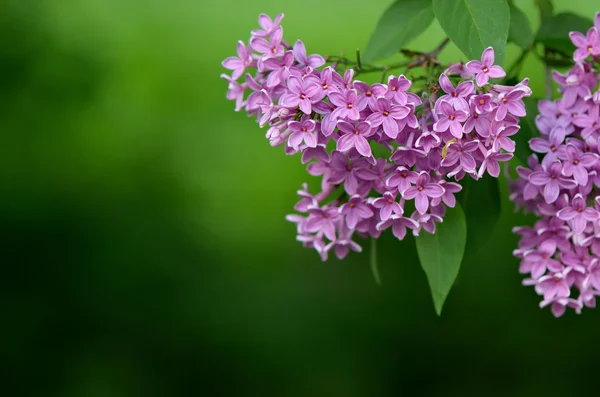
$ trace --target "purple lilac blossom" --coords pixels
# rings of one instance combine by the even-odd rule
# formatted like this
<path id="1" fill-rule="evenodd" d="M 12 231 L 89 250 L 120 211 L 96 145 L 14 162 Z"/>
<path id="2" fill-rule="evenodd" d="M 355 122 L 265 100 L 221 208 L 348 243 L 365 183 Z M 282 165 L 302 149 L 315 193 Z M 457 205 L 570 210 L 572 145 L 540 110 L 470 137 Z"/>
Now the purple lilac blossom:
<path id="1" fill-rule="evenodd" d="M 517 132 L 519 119 L 524 113 L 523 98 L 531 94 L 526 80 L 514 86 L 494 86 L 487 80 L 504 76 L 503 68 L 493 65 L 494 55 L 492 48 L 487 48 L 480 61 L 452 65 L 437 78 L 443 91 L 439 94 L 428 87 L 417 88 L 405 75 L 391 75 L 385 84 L 371 84 L 357 80 L 353 69 L 342 70 L 339 65 L 317 54 L 310 55 L 300 39 L 291 46 L 284 40 L 281 13 L 273 20 L 265 15 L 259 16 L 260 29 L 254 30 L 248 43 L 238 42 L 237 55 L 224 61 L 223 66 L 232 71 L 232 76 L 222 75 L 228 84 L 227 98 L 236 102 L 235 111 L 245 111 L 268 129 L 266 136 L 271 146 L 282 146 L 286 154 L 300 154 L 309 174 L 321 178 L 320 191 L 313 194 L 306 183 L 298 192 L 299 200 L 294 209 L 298 212 L 285 218 L 295 224 L 298 242 L 317 251 L 323 261 L 332 255 L 341 259 L 351 251 L 361 252 L 357 238 L 378 238 L 383 231 L 388 229 L 401 241 L 409 228 L 414 236 L 422 232 L 435 233 L 436 224 L 443 221 L 447 207 L 454 207 L 462 178 L 478 179 L 486 173 L 497 177 L 501 169 L 498 163 L 510 159 L 514 150 L 513 134 Z M 598 133 L 589 119 L 580 119 L 580 124 L 589 125 L 590 134 Z M 590 91 L 577 88 L 573 95 L 584 98 Z M 600 227 L 596 243 L 600 252 Z M 590 285 L 598 282 L 599 276 L 588 281 Z M 459 81 L 454 74 L 459 74 L 465 81 Z M 556 183 L 569 184 L 562 179 Z"/>
<path id="2" fill-rule="evenodd" d="M 600 295 L 600 285 L 598 278 L 600 266 L 600 163 L 600 125 L 598 104 L 594 98 L 600 98 L 598 83 L 600 76 L 594 69 L 592 62 L 597 61 L 600 54 L 600 13 L 597 13 L 595 26 L 589 29 L 586 35 L 574 32 L 569 35 L 577 48 L 573 56 L 575 64 L 569 71 L 563 74 L 554 71 L 553 76 L 558 85 L 561 97 L 555 100 L 541 100 L 537 106 L 540 112 L 535 121 L 541 136 L 530 139 L 530 147 L 534 152 L 527 167 L 518 167 L 519 178 L 510 183 L 511 198 L 517 206 L 538 216 L 539 220 L 531 227 L 516 227 L 513 231 L 521 236 L 518 248 L 514 251 L 514 255 L 521 260 L 520 271 L 529 275 L 522 284 L 534 286 L 537 294 L 542 296 L 540 307 L 550 307 L 554 316 L 561 317 L 569 307 L 579 314 L 584 307 L 595 307 L 595 296 Z"/>

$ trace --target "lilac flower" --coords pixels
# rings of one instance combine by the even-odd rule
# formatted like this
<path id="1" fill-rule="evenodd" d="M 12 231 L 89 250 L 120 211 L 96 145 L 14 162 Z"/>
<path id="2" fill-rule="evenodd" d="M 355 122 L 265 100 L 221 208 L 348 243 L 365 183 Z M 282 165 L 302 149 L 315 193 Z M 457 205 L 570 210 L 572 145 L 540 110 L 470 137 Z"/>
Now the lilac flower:
<path id="1" fill-rule="evenodd" d="M 413 219 L 398 215 L 392 215 L 389 219 L 381 222 L 377 225 L 377 229 L 384 230 L 391 226 L 393 235 L 399 240 L 403 240 L 406 235 L 406 229 L 419 230 L 419 224 Z"/>
<path id="2" fill-rule="evenodd" d="M 437 183 L 432 183 L 430 176 L 426 171 L 422 171 L 416 181 L 415 186 L 411 186 L 402 193 L 403 198 L 408 199 L 415 199 L 415 205 L 418 212 L 424 214 L 429 207 L 429 198 L 440 198 L 444 193 L 444 188 Z"/>
<path id="3" fill-rule="evenodd" d="M 270 70 L 269 75 L 268 73 L 266 84 L 268 88 L 276 87 L 283 82 L 287 80 L 290 75 L 289 68 L 293 65 L 294 57 L 291 51 L 286 51 L 283 55 L 281 59 L 275 58 L 270 58 L 264 61 L 262 65 L 265 70 Z"/>
<path id="4" fill-rule="evenodd" d="M 600 106 L 598 105 L 590 106 L 587 114 L 582 114 L 577 116 L 573 118 L 573 124 L 579 127 L 583 128 L 581 132 L 581 136 L 585 139 L 589 138 L 592 134 L 600 132 Z"/>
<path id="5" fill-rule="evenodd" d="M 360 117 L 360 110 L 362 110 L 359 106 L 357 102 L 357 92 L 354 90 L 347 90 L 343 93 L 337 92 L 332 92 L 329 94 L 329 98 L 332 104 L 337 107 L 332 113 L 332 117 L 339 119 L 340 118 L 347 118 L 351 120 L 358 120 Z"/>
<path id="6" fill-rule="evenodd" d="M 398 122 L 406 118 L 410 112 L 410 108 L 400 105 L 395 106 L 390 103 L 390 101 L 383 98 L 378 98 L 373 106 L 370 106 L 373 113 L 367 117 L 366 121 L 371 123 L 373 129 L 383 124 L 383 132 L 389 137 L 393 139 L 397 137 L 399 130 Z"/>
<path id="7" fill-rule="evenodd" d="M 478 115 L 485 113 L 489 113 L 498 106 L 493 100 L 492 95 L 488 94 L 480 94 L 482 95 L 472 96 L 471 100 L 474 106 L 474 109 Z"/>
<path id="8" fill-rule="evenodd" d="M 340 217 L 339 210 L 335 207 L 325 207 L 321 208 L 317 207 L 313 207 L 308 209 L 309 216 L 306 222 L 305 227 L 306 231 L 310 233 L 321 232 L 330 240 L 335 240 L 335 230 L 336 232 L 335 221 Z"/>
<path id="9" fill-rule="evenodd" d="M 386 180 L 386 184 L 388 188 L 393 188 L 397 187 L 398 192 L 402 193 L 412 185 L 410 184 L 416 183 L 419 176 L 418 172 L 408 170 L 405 166 L 400 166 L 395 169 L 393 174 Z"/>
<path id="10" fill-rule="evenodd" d="M 236 80 L 243 75 L 245 69 L 251 65 L 253 61 L 251 55 L 251 51 L 248 51 L 245 45 L 242 41 L 238 41 L 237 47 L 237 51 L 238 57 L 230 57 L 226 59 L 222 62 L 222 66 L 233 71 L 231 78 L 234 80 Z"/>
<path id="11" fill-rule="evenodd" d="M 562 145 L 565 138 L 565 131 L 562 127 L 557 127 L 549 134 L 548 139 L 544 138 L 532 138 L 529 143 L 532 150 L 539 153 L 546 153 L 542 164 L 549 164 L 559 159 L 558 155 L 562 153 Z"/>
<path id="12" fill-rule="evenodd" d="M 538 171 L 534 172 L 529 175 L 529 181 L 536 186 L 544 186 L 543 195 L 547 203 L 554 203 L 558 197 L 561 188 L 568 189 L 576 188 L 577 184 L 571 179 L 565 178 L 561 173 L 562 167 L 560 162 L 554 162 L 549 166 L 547 171 Z"/>
<path id="13" fill-rule="evenodd" d="M 392 213 L 396 215 L 403 215 L 404 210 L 400 204 L 396 200 L 395 194 L 391 192 L 385 192 L 383 196 L 378 198 L 373 201 L 373 206 L 378 209 L 380 209 L 380 217 L 382 221 L 388 220 L 392 215 Z"/>
<path id="14" fill-rule="evenodd" d="M 558 272 L 551 275 L 547 275 L 540 278 L 536 286 L 536 293 L 543 295 L 545 301 L 547 301 L 556 298 L 565 298 L 570 296 L 570 289 L 565 277 L 562 273 Z"/>
<path id="15" fill-rule="evenodd" d="M 447 145 L 447 155 L 442 161 L 442 166 L 450 167 L 459 162 L 459 170 L 462 169 L 468 172 L 473 172 L 475 169 L 477 164 L 471 153 L 478 149 L 479 145 L 478 139 L 473 141 L 466 142 L 460 141 L 452 142 Z"/>
<path id="16" fill-rule="evenodd" d="M 408 99 L 406 92 L 411 87 L 411 81 L 407 80 L 405 76 L 402 75 L 397 77 L 393 76 L 389 76 L 387 85 L 388 87 L 387 91 L 385 94 L 386 99 L 391 100 L 395 100 L 398 104 L 405 105 Z"/>
<path id="17" fill-rule="evenodd" d="M 358 188 L 359 180 L 373 181 L 377 178 L 377 174 L 370 169 L 370 166 L 366 159 L 362 158 L 358 159 L 346 156 L 338 151 L 334 151 L 331 156 L 330 171 L 329 175 L 327 179 L 328 183 L 338 184 L 344 181 L 345 190 L 351 194 L 355 194 Z"/>
<path id="18" fill-rule="evenodd" d="M 486 170 L 487 170 L 490 175 L 494 177 L 498 177 L 500 173 L 500 169 L 499 162 L 505 162 L 509 160 L 513 157 L 513 153 L 509 153 L 495 152 L 490 149 L 487 153 L 478 173 L 478 177 L 482 177 Z"/>
<path id="19" fill-rule="evenodd" d="M 229 100 L 236 100 L 235 112 L 239 111 L 243 108 L 244 104 L 244 96 L 245 86 L 238 83 L 230 77 L 224 74 L 223 73 L 220 77 L 224 79 L 229 83 L 228 87 L 228 91 L 226 97 Z"/>
<path id="20" fill-rule="evenodd" d="M 494 142 L 493 146 L 494 150 L 499 151 L 501 148 L 509 152 L 515 152 L 515 142 L 507 137 L 515 135 L 519 131 L 520 127 L 515 125 L 506 127 L 502 126 L 499 131 L 495 134 L 494 138 Z"/>
<path id="21" fill-rule="evenodd" d="M 593 208 L 587 207 L 584 199 L 581 194 L 577 194 L 573 199 L 570 206 L 564 208 L 557 212 L 557 217 L 565 221 L 572 221 L 573 231 L 577 234 L 583 234 L 588 222 L 593 222 L 600 219 L 600 212 Z"/>
<path id="22" fill-rule="evenodd" d="M 486 138 L 490 135 L 490 129 L 491 123 L 488 117 L 477 112 L 476 107 L 477 106 L 472 103 L 470 106 L 470 114 L 465 123 L 463 129 L 465 133 L 471 133 L 474 129 L 479 136 Z"/>
<path id="23" fill-rule="evenodd" d="M 353 195 L 348 202 L 342 205 L 339 209 L 340 214 L 345 216 L 346 224 L 350 229 L 354 229 L 356 225 L 360 219 L 365 219 L 373 216 L 373 211 L 369 207 L 359 195 Z"/>
<path id="24" fill-rule="evenodd" d="M 439 132 L 444 132 L 449 129 L 453 136 L 458 139 L 462 138 L 463 132 L 463 127 L 461 123 L 465 122 L 467 118 L 467 113 L 461 110 L 456 110 L 447 102 L 441 101 L 439 104 L 440 110 L 442 117 L 433 126 L 434 131 Z"/>
<path id="25" fill-rule="evenodd" d="M 325 64 L 325 60 L 322 56 L 315 54 L 308 56 L 303 42 L 301 40 L 297 40 L 293 47 L 292 51 L 295 58 L 299 66 L 308 66 L 313 68 L 317 68 Z"/>
<path id="26" fill-rule="evenodd" d="M 288 128 L 293 132 L 288 139 L 288 144 L 295 149 L 297 149 L 303 141 L 308 147 L 316 148 L 317 144 L 317 139 L 314 131 L 317 123 L 313 120 L 307 120 L 302 122 L 292 121 L 288 124 Z"/>
<path id="27" fill-rule="evenodd" d="M 350 249 L 358 253 L 362 252 L 362 248 L 358 244 L 352 240 L 352 235 L 353 231 L 344 227 L 340 234 L 337 238 L 329 243 L 324 247 L 324 251 L 328 252 L 334 249 L 335 254 L 338 259 L 344 259 L 349 253 Z"/>
<path id="28" fill-rule="evenodd" d="M 506 76 L 504 70 L 499 66 L 494 66 L 494 51 L 492 47 L 488 47 L 483 53 L 481 60 L 481 62 L 475 60 L 469 61 L 466 65 L 467 70 L 476 74 L 476 82 L 478 86 L 483 86 L 488 83 L 489 78 L 501 78 Z"/>
<path id="29" fill-rule="evenodd" d="M 595 28 L 590 28 L 585 36 L 581 33 L 575 31 L 570 33 L 569 35 L 574 45 L 579 48 L 574 52 L 573 59 L 577 62 L 581 62 L 585 60 L 588 56 L 595 56 L 600 55 L 600 36 L 598 30 Z"/>
<path id="30" fill-rule="evenodd" d="M 416 140 L 415 145 L 418 148 L 422 148 L 427 153 L 429 153 L 433 147 L 440 146 L 441 140 L 432 130 L 430 132 L 425 119 L 422 119 L 421 124 L 422 132 L 418 139 Z"/>
<path id="31" fill-rule="evenodd" d="M 270 58 L 282 56 L 285 50 L 282 44 L 283 36 L 283 30 L 281 27 L 277 27 L 270 35 L 270 41 L 268 41 L 262 37 L 254 37 L 250 40 L 250 44 L 253 49 L 264 55 L 261 59 L 263 61 Z"/>
<path id="32" fill-rule="evenodd" d="M 363 156 L 368 157 L 372 156 L 371 148 L 366 138 L 372 134 L 370 123 L 366 122 L 361 122 L 354 126 L 346 121 L 341 121 L 336 125 L 340 131 L 344 133 L 337 141 L 337 150 L 344 152 L 348 151 L 354 148 Z"/>
<path id="33" fill-rule="evenodd" d="M 503 120 L 506 116 L 507 112 L 519 117 L 522 117 L 526 115 L 526 111 L 522 98 L 528 94 L 528 91 L 518 88 L 509 92 L 501 97 L 496 112 L 495 120 L 498 121 Z"/>
<path id="34" fill-rule="evenodd" d="M 549 269 L 554 272 L 559 272 L 565 267 L 558 261 L 553 258 L 555 250 L 548 246 L 545 246 L 536 251 L 529 251 L 524 256 L 524 262 L 527 267 L 527 272 L 530 272 L 534 279 L 538 279 Z"/>
<path id="35" fill-rule="evenodd" d="M 305 81 L 295 76 L 291 76 L 288 80 L 287 85 L 290 93 L 284 95 L 280 100 L 280 104 L 287 107 L 294 107 L 299 106 L 302 112 L 309 115 L 312 111 L 312 104 L 321 100 L 323 96 L 322 89 L 315 83 Z"/>
<path id="36" fill-rule="evenodd" d="M 590 88 L 586 81 L 586 73 L 584 68 L 581 64 L 577 64 L 565 75 L 561 74 L 555 71 L 552 74 L 555 81 L 562 86 L 561 90 L 563 96 L 560 101 L 560 106 L 567 108 L 573 106 L 578 98 L 584 98 L 590 95 Z"/>
<path id="37" fill-rule="evenodd" d="M 468 98 L 475 90 L 473 81 L 465 81 L 458 84 L 456 89 L 446 74 L 441 74 L 439 80 L 440 86 L 447 95 L 440 97 L 439 100 L 444 100 L 451 104 L 454 108 L 466 111 L 470 108 L 465 98 Z"/>
<path id="38" fill-rule="evenodd" d="M 447 207 L 454 208 L 456 204 L 456 199 L 454 195 L 462 190 L 462 186 L 458 183 L 450 182 L 440 181 L 440 185 L 444 188 L 444 193 L 441 197 L 437 198 L 433 198 L 431 201 L 431 205 L 435 207 L 439 205 L 442 201 Z"/>
<path id="39" fill-rule="evenodd" d="M 444 73 L 448 75 L 460 75 L 461 78 L 472 78 L 474 77 L 474 73 L 470 71 L 466 68 L 464 63 L 461 61 L 462 62 L 452 64 L 451 63 Z"/>
<path id="40" fill-rule="evenodd" d="M 580 185 L 587 185 L 589 173 L 586 168 L 594 166 L 597 161 L 598 157 L 596 154 L 590 153 L 584 153 L 573 144 L 567 144 L 565 151 L 565 160 L 562 171 L 565 176 L 573 176 L 576 182 Z"/>
<path id="41" fill-rule="evenodd" d="M 259 24 L 262 29 L 260 30 L 253 30 L 251 33 L 253 37 L 267 37 L 271 35 L 279 26 L 281 22 L 284 17 L 284 14 L 280 14 L 273 20 L 268 16 L 264 14 L 260 14 L 258 20 Z"/>
<path id="42" fill-rule="evenodd" d="M 368 105 L 371 109 L 371 107 L 376 106 L 376 101 L 378 97 L 386 95 L 387 91 L 384 85 L 380 84 L 376 84 L 370 85 L 361 81 L 354 81 L 354 88 L 359 95 L 357 103 L 360 109 L 365 109 Z"/>

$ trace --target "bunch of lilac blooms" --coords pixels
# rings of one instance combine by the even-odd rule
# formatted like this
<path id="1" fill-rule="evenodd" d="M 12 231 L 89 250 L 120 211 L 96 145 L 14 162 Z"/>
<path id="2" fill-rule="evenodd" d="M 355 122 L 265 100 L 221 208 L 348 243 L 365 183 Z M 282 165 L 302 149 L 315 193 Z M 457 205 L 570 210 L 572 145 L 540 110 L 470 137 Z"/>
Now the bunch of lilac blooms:
<path id="1" fill-rule="evenodd" d="M 456 181 L 466 177 L 479 180 L 485 173 L 498 178 L 501 163 L 512 158 L 516 143 L 510 137 L 519 131 L 518 120 L 526 114 L 522 98 L 531 95 L 527 79 L 515 86 L 493 85 L 489 79 L 505 77 L 504 69 L 494 64 L 494 52 L 491 47 L 485 50 L 481 60 L 452 65 L 439 77 L 439 86 L 417 94 L 411 91 L 412 82 L 403 75 L 389 77 L 386 84 L 370 84 L 354 79 L 354 69 L 347 69 L 342 75 L 320 55 L 308 55 L 300 39 L 292 46 L 283 40 L 282 14 L 273 19 L 261 14 L 258 21 L 262 29 L 253 31 L 249 44 L 238 42 L 237 56 L 226 59 L 222 66 L 233 71 L 232 76 L 222 75 L 229 84 L 228 99 L 236 101 L 236 111 L 244 110 L 268 128 L 266 136 L 272 146 L 283 146 L 286 154 L 299 154 L 310 175 L 323 177 L 319 193 L 311 193 L 306 184 L 298 192 L 300 199 L 294 208 L 299 214 L 288 215 L 286 219 L 297 224 L 298 240 L 317 251 L 324 261 L 332 251 L 340 260 L 352 250 L 361 252 L 361 248 L 354 240 L 355 236 L 376 238 L 387 228 L 401 241 L 410 229 L 415 236 L 422 230 L 434 234 L 437 223 L 442 222 L 446 208 L 456 206 L 455 194 L 462 189 Z"/>
<path id="2" fill-rule="evenodd" d="M 546 100 L 540 101 L 536 125 L 541 135 L 530 140 L 530 147 L 536 153 L 529 158 L 528 167 L 517 167 L 519 179 L 511 183 L 511 199 L 518 205 L 540 217 L 533 227 L 518 227 L 513 230 L 521 236 L 519 248 L 514 251 L 515 256 L 521 259 L 520 272 L 528 275 L 523 284 L 534 286 L 537 293 L 542 296 L 541 307 L 550 306 L 553 314 L 559 318 L 569 306 L 579 313 L 584 306 L 595 307 L 595 296 L 600 294 L 600 167 L 600 92 L 597 87 L 600 74 L 594 71 L 593 66 L 600 54 L 600 12 L 595 18 L 595 26 L 588 31 L 587 36 L 577 32 L 570 33 L 571 40 L 578 48 L 574 54 L 575 66 L 565 74 L 554 72 L 554 79 L 560 86 L 561 98 L 554 101 Z"/>

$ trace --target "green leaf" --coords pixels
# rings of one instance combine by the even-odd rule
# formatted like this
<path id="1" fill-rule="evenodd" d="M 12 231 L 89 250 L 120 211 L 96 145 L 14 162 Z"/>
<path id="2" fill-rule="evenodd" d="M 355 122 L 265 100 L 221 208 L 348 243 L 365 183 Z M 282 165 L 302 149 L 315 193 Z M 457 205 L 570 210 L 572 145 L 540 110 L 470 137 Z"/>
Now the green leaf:
<path id="1" fill-rule="evenodd" d="M 534 42 L 534 34 L 527 16 L 517 7 L 512 2 L 509 4 L 510 12 L 510 26 L 508 40 L 509 41 L 513 42 L 523 49 L 527 49 Z"/>
<path id="2" fill-rule="evenodd" d="M 535 3 L 537 7 L 540 11 L 542 22 L 552 17 L 554 13 L 554 7 L 552 3 L 552 0 L 535 0 Z"/>
<path id="3" fill-rule="evenodd" d="M 539 99 L 531 97 L 527 97 L 523 98 L 527 113 L 525 117 L 521 118 L 520 125 L 520 129 L 516 135 L 513 136 L 516 143 L 515 155 L 523 165 L 527 165 L 527 161 L 532 152 L 529 146 L 529 140 L 534 137 L 539 135 L 535 122 L 535 118 L 538 113 L 538 108 L 537 106 Z"/>
<path id="4" fill-rule="evenodd" d="M 436 313 L 440 315 L 447 296 L 458 274 L 464 252 L 467 239 L 467 226 L 465 220 L 465 216 L 459 203 L 455 207 L 448 209 L 442 223 L 438 224 L 434 234 L 430 234 L 424 231 L 415 239 L 421 265 L 427 276 L 431 291 Z"/>
<path id="5" fill-rule="evenodd" d="M 569 37 L 569 32 L 573 31 L 577 31 L 585 33 L 593 24 L 592 20 L 570 13 L 560 13 L 544 20 L 536 37 L 536 42 L 541 43 L 547 47 L 562 53 L 567 56 L 571 57 L 575 47 L 572 43 Z"/>
<path id="6" fill-rule="evenodd" d="M 490 46 L 494 48 L 496 59 L 495 63 L 501 65 L 503 59 L 509 31 L 510 19 L 510 10 L 506 0 L 433 0 L 433 6 L 434 12 L 442 28 L 459 49 L 470 59 L 479 59 L 485 49 Z"/>
<path id="7" fill-rule="evenodd" d="M 458 200 L 462 206 L 466 216 L 469 232 L 468 243 L 469 249 L 465 256 L 468 258 L 476 256 L 490 239 L 499 218 L 501 209 L 501 199 L 498 179 L 494 178 L 489 175 L 485 175 L 477 181 L 467 176 L 461 180 L 462 190 L 458 196 Z"/>
<path id="8" fill-rule="evenodd" d="M 434 18 L 431 0 L 398 0 L 387 9 L 379 20 L 375 30 L 370 38 L 363 56 L 364 62 L 370 62 L 373 60 L 390 56 L 396 53 L 403 47 L 425 31 Z"/>

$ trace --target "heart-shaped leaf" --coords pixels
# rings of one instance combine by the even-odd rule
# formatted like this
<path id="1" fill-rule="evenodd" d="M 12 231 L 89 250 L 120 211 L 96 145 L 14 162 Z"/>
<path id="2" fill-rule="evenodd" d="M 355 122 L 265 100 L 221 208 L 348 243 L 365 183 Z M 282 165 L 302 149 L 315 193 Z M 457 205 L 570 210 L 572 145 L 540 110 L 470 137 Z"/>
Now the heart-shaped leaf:
<path id="1" fill-rule="evenodd" d="M 510 11 L 507 0 L 433 0 L 433 10 L 442 28 L 459 49 L 470 59 L 479 59 L 486 48 L 490 46 L 494 48 L 497 64 L 501 65 L 503 59 L 510 26 Z"/>
<path id="2" fill-rule="evenodd" d="M 363 58 L 367 63 L 373 60 L 390 56 L 398 52 L 400 49 L 425 31 L 434 18 L 431 0 L 399 0 L 392 4 L 384 13 L 380 19 L 367 45 Z"/>

